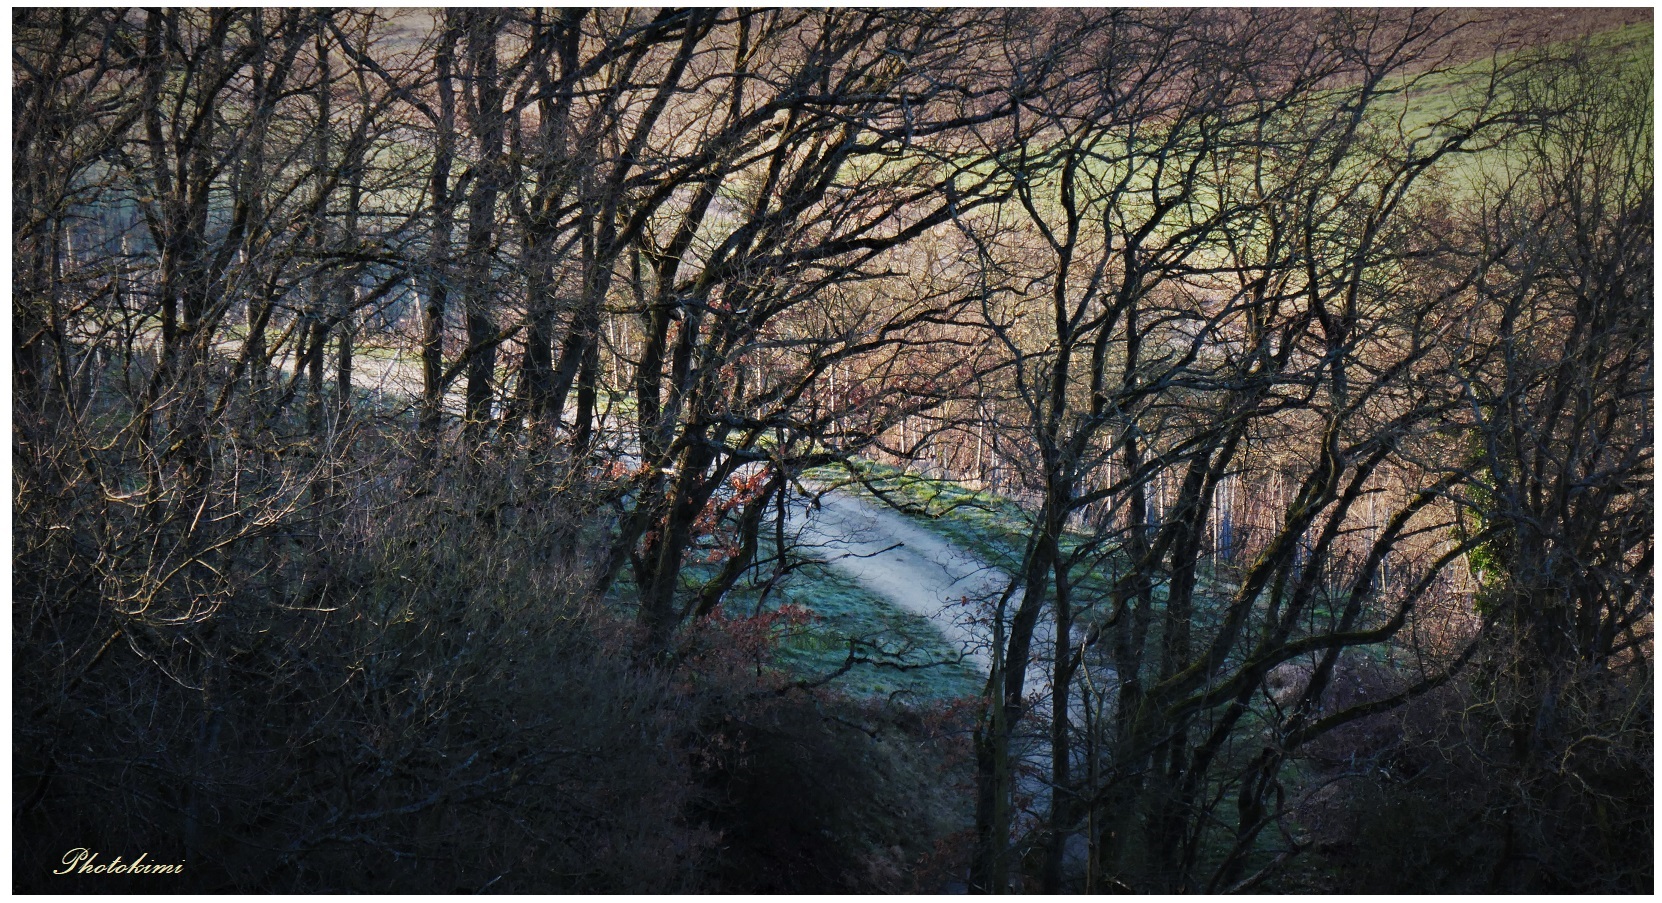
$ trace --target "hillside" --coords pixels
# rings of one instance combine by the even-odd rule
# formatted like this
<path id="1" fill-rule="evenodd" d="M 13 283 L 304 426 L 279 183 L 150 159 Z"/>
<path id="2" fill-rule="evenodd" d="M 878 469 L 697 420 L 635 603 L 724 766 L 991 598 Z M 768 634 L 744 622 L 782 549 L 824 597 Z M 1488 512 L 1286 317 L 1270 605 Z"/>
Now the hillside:
<path id="1" fill-rule="evenodd" d="M 459 8 L 455 9 L 20 8 L 13 23 L 12 492 L 13 887 L 21 893 L 1650 893 L 1654 884 L 1654 42 L 1651 10 L 1248 8 Z"/>

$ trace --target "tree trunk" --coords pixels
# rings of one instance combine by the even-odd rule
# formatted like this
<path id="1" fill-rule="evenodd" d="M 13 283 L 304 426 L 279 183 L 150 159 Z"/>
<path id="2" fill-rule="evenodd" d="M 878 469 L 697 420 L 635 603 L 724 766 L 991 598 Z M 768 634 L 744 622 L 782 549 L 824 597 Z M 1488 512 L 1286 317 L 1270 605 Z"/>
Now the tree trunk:
<path id="1" fill-rule="evenodd" d="M 468 351 L 466 399 L 466 429 L 470 445 L 484 440 L 491 422 L 497 352 L 492 265 L 497 201 L 504 177 L 502 156 L 504 128 L 503 91 L 498 76 L 497 42 L 498 18 L 494 12 L 470 12 L 467 47 L 473 85 L 470 124 L 479 141 L 480 158 L 469 203 L 468 233 L 465 254 L 464 292 Z"/>
<path id="2" fill-rule="evenodd" d="M 454 158 L 455 132 L 454 56 L 460 33 L 459 12 L 447 11 L 445 26 L 435 52 L 436 88 L 439 102 L 435 127 L 435 152 L 430 184 L 432 197 L 430 230 L 427 259 L 426 292 L 422 312 L 422 345 L 423 387 L 419 429 L 422 440 L 422 459 L 430 465 L 435 458 L 440 444 L 444 389 L 444 337 L 450 279 L 450 261 L 455 202 L 451 192 L 450 173 Z"/>

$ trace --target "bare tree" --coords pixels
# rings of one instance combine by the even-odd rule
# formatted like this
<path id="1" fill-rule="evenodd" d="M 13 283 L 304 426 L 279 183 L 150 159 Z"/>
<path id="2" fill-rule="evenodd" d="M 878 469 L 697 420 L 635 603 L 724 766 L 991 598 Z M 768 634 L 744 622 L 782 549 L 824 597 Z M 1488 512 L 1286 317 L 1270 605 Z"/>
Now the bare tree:
<path id="1" fill-rule="evenodd" d="M 1415 595 L 1387 604 L 1374 582 L 1381 563 L 1437 524 L 1434 506 L 1464 472 L 1403 453 L 1408 437 L 1437 429 L 1452 405 L 1415 387 L 1442 359 L 1436 350 L 1453 295 L 1472 281 L 1470 272 L 1413 291 L 1389 275 L 1428 250 L 1410 241 L 1417 184 L 1443 158 L 1478 148 L 1505 118 L 1483 102 L 1423 133 L 1398 133 L 1382 120 L 1441 28 L 1433 17 L 1338 17 L 1314 26 L 1272 14 L 1116 13 L 1057 29 L 1049 40 L 1073 48 L 1070 90 L 1048 91 L 1023 109 L 1043 123 L 1022 151 L 1002 161 L 1015 179 L 1014 215 L 964 223 L 1010 287 L 1012 303 L 985 307 L 986 325 L 1009 357 L 1007 404 L 1020 414 L 1035 464 L 1029 490 L 1038 504 L 1018 577 L 992 612 L 998 646 L 988 717 L 979 734 L 978 886 L 992 892 L 1008 885 L 1015 771 L 1010 742 L 1026 712 L 1034 642 L 1045 608 L 1053 617 L 1049 670 L 1044 887 L 1060 890 L 1067 836 L 1086 822 L 1092 874 L 1172 888 L 1230 888 L 1259 832 L 1280 814 L 1271 806 L 1282 757 L 1317 730 L 1307 723 L 1342 647 L 1386 641 L 1404 622 Z M 1242 571 L 1206 573 L 1219 486 L 1268 472 L 1284 474 L 1296 488 Z M 1279 664 L 1315 652 L 1321 660 L 1310 697 L 1280 723 L 1287 745 L 1249 765 L 1238 750 L 1266 675 Z M 1371 546 L 1353 543 L 1357 500 L 1386 491 L 1385 472 L 1420 480 L 1375 527 Z M 1233 851 L 1206 863 L 1201 851 L 1226 787 L 1240 794 Z M 1458 557 L 1455 549 L 1429 554 L 1414 573 L 1421 593 Z M 1095 505 L 1099 530 L 1064 550 L 1063 536 Z M 1078 706 L 1093 706 L 1097 735 L 1080 737 L 1075 724 Z M 1318 598 L 1337 614 L 1323 625 L 1307 619 Z M 1074 702 L 1074 684 L 1087 678 L 1089 698 Z M 1331 54 L 1323 46 L 1366 47 L 1359 53 Z M 1397 302 L 1378 294 L 1391 281 Z"/>
<path id="2" fill-rule="evenodd" d="M 786 530 L 791 496 L 828 493 L 834 465 L 875 487 L 863 457 L 996 490 L 1027 508 L 1003 589 L 976 609 L 992 636 L 992 672 L 975 719 L 973 889 L 1004 892 L 1030 874 L 1042 889 L 1251 890 L 1308 845 L 1292 828 L 1300 757 L 1413 700 L 1444 689 L 1485 734 L 1448 747 L 1451 774 L 1481 760 L 1499 851 L 1482 869 L 1493 887 L 1573 886 L 1577 863 L 1612 861 L 1611 887 L 1643 886 L 1649 874 L 1597 852 L 1649 834 L 1625 786 L 1649 779 L 1652 564 L 1650 87 L 1571 54 L 1516 54 L 1453 70 L 1455 17 L 1418 11 L 663 9 L 612 10 L 20 10 L 14 17 L 14 641 L 17 848 L 37 860 L 64 837 L 126 850 L 166 837 L 206 889 L 594 889 L 705 887 L 723 813 L 708 789 L 751 765 L 722 751 L 788 706 L 816 726 L 865 704 L 833 698 L 818 679 L 768 667 L 776 631 L 800 615 L 763 609 L 803 560 Z M 1359 673 L 1390 675 L 1375 697 L 1335 692 Z M 1466 92 L 1430 115 L 1421 101 L 1453 80 Z"/>
<path id="3" fill-rule="evenodd" d="M 1476 604 L 1494 623 L 1492 653 L 1484 668 L 1488 689 L 1477 708 L 1494 728 L 1487 745 L 1510 802 L 1503 815 L 1505 844 L 1492 868 L 1492 887 L 1509 889 L 1576 880 L 1569 875 L 1637 829 L 1630 818 L 1608 820 L 1588 837 L 1586 808 L 1628 811 L 1630 806 L 1602 800 L 1602 771 L 1623 769 L 1649 742 L 1638 737 L 1631 706 L 1652 674 L 1646 657 L 1653 609 L 1653 244 L 1652 99 L 1649 85 L 1575 55 L 1542 57 L 1519 91 L 1522 105 L 1537 117 L 1517 152 L 1510 178 L 1495 185 L 1472 244 L 1500 259 L 1479 287 L 1461 344 L 1460 382 L 1468 407 L 1479 477 L 1466 494 L 1472 513 L 1464 529 L 1494 534 L 1472 557 L 1482 584 Z M 1599 758 L 1578 756 L 1572 748 L 1592 736 L 1607 752 Z M 1631 887 L 1632 876 L 1612 867 L 1601 874 L 1615 887 Z"/>

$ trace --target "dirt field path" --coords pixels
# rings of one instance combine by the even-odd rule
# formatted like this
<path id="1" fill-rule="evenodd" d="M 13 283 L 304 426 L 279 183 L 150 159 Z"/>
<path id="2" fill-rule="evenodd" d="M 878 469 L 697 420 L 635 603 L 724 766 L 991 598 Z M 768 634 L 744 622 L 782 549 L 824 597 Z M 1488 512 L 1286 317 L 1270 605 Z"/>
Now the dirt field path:
<path id="1" fill-rule="evenodd" d="M 900 608 L 930 619 L 951 644 L 959 648 L 984 674 L 990 670 L 989 639 L 984 630 L 973 622 L 972 614 L 1003 591 L 1011 580 L 1005 572 L 980 560 L 976 556 L 881 504 L 842 492 L 824 494 L 815 509 L 806 498 L 793 500 L 787 525 L 799 534 L 804 554 L 826 561 L 830 566 Z"/>
<path id="2" fill-rule="evenodd" d="M 822 495 L 816 509 L 805 499 L 796 499 L 789 509 L 788 526 L 799 534 L 804 554 L 826 561 L 828 565 L 900 608 L 926 617 L 983 673 L 990 672 L 989 637 L 984 625 L 974 623 L 971 614 L 986 607 L 974 603 L 994 601 L 1010 582 L 1008 574 L 880 503 L 842 492 L 832 492 Z M 1049 809 L 1050 788 L 1045 776 L 1049 766 L 1050 743 L 1039 722 L 1027 718 L 1011 738 L 1012 755 L 1019 761 L 1016 780 L 1017 791 L 1033 800 L 1034 809 L 1019 816 L 1032 827 L 1043 821 L 1039 814 Z M 1040 702 L 1048 693 L 1054 632 L 1049 617 L 1041 617 L 1035 631 L 1032 660 L 1025 677 L 1031 702 Z M 1078 873 L 1084 870 L 1084 844 L 1075 836 L 1068 841 L 1064 867 Z M 1101 680 L 1118 681 L 1111 669 L 1103 669 Z"/>

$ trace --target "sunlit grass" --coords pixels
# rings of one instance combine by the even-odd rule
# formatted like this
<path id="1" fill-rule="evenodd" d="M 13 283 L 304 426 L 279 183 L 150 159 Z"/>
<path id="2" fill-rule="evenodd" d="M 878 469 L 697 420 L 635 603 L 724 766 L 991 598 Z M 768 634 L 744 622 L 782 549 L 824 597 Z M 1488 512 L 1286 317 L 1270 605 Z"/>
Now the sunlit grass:
<path id="1" fill-rule="evenodd" d="M 783 577 L 763 596 L 769 574 L 758 573 L 740 582 L 722 603 L 728 616 L 746 616 L 793 606 L 809 613 L 803 624 L 784 623 L 778 628 L 774 664 L 796 678 L 813 684 L 830 677 L 825 687 L 856 696 L 880 696 L 921 701 L 961 698 L 978 694 L 985 679 L 928 619 L 902 609 L 817 562 L 805 562 Z M 695 591 L 714 574 L 714 566 L 694 563 L 683 571 L 685 589 Z M 627 606 L 633 584 L 625 577 L 613 588 L 616 601 Z M 852 654 L 858 661 L 839 675 Z M 758 553 L 765 559 L 772 557 L 770 548 Z"/>

